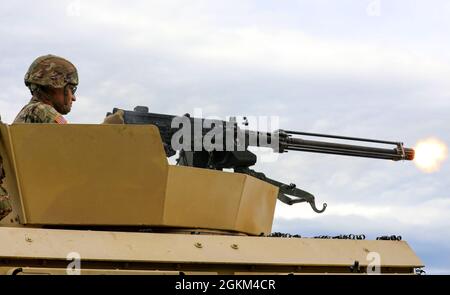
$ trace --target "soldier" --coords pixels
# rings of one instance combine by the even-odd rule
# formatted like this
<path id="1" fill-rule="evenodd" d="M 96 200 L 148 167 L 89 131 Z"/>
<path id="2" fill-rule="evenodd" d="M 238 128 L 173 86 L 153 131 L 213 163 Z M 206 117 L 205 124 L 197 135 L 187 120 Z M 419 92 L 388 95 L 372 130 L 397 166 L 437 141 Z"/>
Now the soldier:
<path id="1" fill-rule="evenodd" d="M 30 102 L 24 106 L 15 119 L 13 123 L 49 123 L 66 124 L 67 122 L 63 116 L 70 113 L 73 101 L 76 101 L 75 93 L 78 85 L 78 75 L 76 67 L 69 61 L 61 57 L 53 55 L 45 55 L 37 58 L 30 66 L 25 76 L 24 80 L 25 84 L 29 89 L 32 95 Z M 7 190 L 3 185 L 5 174 L 3 168 L 3 161 L 0 154 L 0 220 L 9 214 L 12 210 Z M 123 124 L 123 110 L 105 118 L 103 123 L 110 124 Z"/>
<path id="2" fill-rule="evenodd" d="M 32 63 L 27 72 L 24 79 L 25 85 L 31 90 L 32 98 L 28 104 L 24 106 L 15 119 L 13 123 L 51 123 L 66 124 L 67 122 L 63 116 L 71 111 L 72 101 L 76 101 L 75 93 L 78 85 L 78 75 L 76 67 L 70 62 L 64 58 L 52 55 L 39 56 L 33 63 Z M 123 124 L 123 110 L 105 118 L 103 124 Z"/>
<path id="3" fill-rule="evenodd" d="M 13 123 L 52 123 L 65 124 L 67 122 L 62 115 L 69 113 L 72 106 L 72 102 L 76 100 L 75 94 L 78 83 L 78 75 L 77 70 L 73 64 L 64 58 L 52 55 L 46 55 L 37 58 L 31 65 L 25 75 L 24 82 L 32 94 L 32 98 L 28 104 L 24 106 L 15 119 Z"/>

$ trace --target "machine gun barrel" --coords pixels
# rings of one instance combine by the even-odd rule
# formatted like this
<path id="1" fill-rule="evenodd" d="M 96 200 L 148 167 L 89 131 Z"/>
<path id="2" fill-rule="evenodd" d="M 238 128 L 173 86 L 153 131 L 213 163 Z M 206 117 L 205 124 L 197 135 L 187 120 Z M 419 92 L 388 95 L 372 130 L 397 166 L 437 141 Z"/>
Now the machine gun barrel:
<path id="1" fill-rule="evenodd" d="M 247 145 L 251 145 L 271 148 L 278 152 L 295 151 L 299 151 L 349 156 L 392 160 L 396 161 L 403 160 L 414 160 L 414 150 L 410 148 L 405 148 L 402 142 L 396 142 L 383 140 L 362 138 L 295 131 L 282 130 L 272 133 L 247 130 L 240 130 L 237 125 L 233 125 L 237 133 L 231 134 L 233 137 L 240 133 L 245 132 L 245 138 L 244 149 L 247 150 Z M 124 120 L 126 124 L 154 124 L 159 128 L 163 141 L 167 146 L 170 145 L 172 136 L 180 129 L 171 127 L 171 122 L 177 116 L 162 114 L 149 113 L 147 107 L 137 106 L 134 111 L 124 111 Z M 335 139 L 346 141 L 356 141 L 382 145 L 392 145 L 395 147 L 389 148 L 367 146 L 312 140 L 295 137 L 300 135 L 302 136 Z M 221 136 L 223 136 L 223 142 L 226 142 L 225 138 L 229 135 L 225 130 L 227 122 L 215 120 L 210 120 L 210 122 L 220 123 L 224 131 Z M 198 118 L 190 118 L 192 127 L 197 122 L 201 127 L 206 119 Z M 201 128 L 201 137 L 212 130 L 212 126 L 208 128 Z M 265 137 L 268 141 L 260 140 Z M 115 108 L 113 114 L 119 109 Z M 255 138 L 254 141 L 248 139 Z"/>
<path id="2" fill-rule="evenodd" d="M 272 148 L 275 152 L 300 151 L 391 160 L 414 160 L 414 150 L 403 146 L 403 143 L 380 140 L 321 134 L 292 131 L 279 130 L 275 132 L 263 132 L 244 129 L 239 128 L 235 119 L 229 121 L 213 120 L 192 117 L 188 114 L 180 117 L 164 114 L 149 113 L 147 107 L 138 106 L 132 111 L 123 110 L 123 119 L 125 124 L 150 124 L 156 126 L 159 130 L 167 156 L 173 156 L 179 150 L 179 156 L 177 160 L 178 165 L 221 170 L 227 168 L 231 168 L 237 173 L 243 173 L 257 178 L 278 187 L 278 199 L 289 205 L 305 202 L 309 203 L 313 210 L 318 213 L 324 212 L 326 203 L 320 208 L 316 207 L 315 198 L 312 194 L 298 188 L 293 184 L 286 184 L 270 178 L 259 172 L 250 169 L 257 161 L 257 156 L 247 149 L 251 146 L 266 147 Z M 384 148 L 305 139 L 297 137 L 302 136 L 327 138 L 351 141 L 369 142 L 373 144 L 395 145 L 391 148 Z M 173 138 L 177 139 L 176 135 L 180 133 L 184 134 L 180 138 L 187 148 L 183 145 L 172 144 Z M 211 145 L 206 144 L 204 139 L 211 140 Z M 196 149 L 194 144 L 200 142 L 200 148 Z M 114 108 L 112 113 L 116 113 L 118 109 Z M 229 139 L 231 144 L 227 145 Z M 211 132 L 215 136 L 210 136 Z M 214 138 L 214 142 L 210 139 Z"/>
<path id="3" fill-rule="evenodd" d="M 392 160 L 396 161 L 403 160 L 414 160 L 414 150 L 410 148 L 405 148 L 401 142 L 395 142 L 380 140 L 332 135 L 280 130 L 279 132 L 280 152 L 292 150 L 295 151 L 300 151 L 350 156 L 371 158 Z M 369 142 L 373 143 L 389 145 L 395 145 L 395 148 L 390 149 L 386 148 L 375 147 L 347 144 L 310 140 L 292 137 L 294 135 L 301 135 L 330 138 L 343 140 Z"/>

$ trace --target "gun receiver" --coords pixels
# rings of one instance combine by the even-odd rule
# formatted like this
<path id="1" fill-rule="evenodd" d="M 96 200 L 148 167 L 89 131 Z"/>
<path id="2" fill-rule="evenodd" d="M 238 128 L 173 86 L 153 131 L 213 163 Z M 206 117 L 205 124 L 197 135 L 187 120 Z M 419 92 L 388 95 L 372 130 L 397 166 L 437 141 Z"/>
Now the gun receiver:
<path id="1" fill-rule="evenodd" d="M 263 173 L 257 172 L 249 168 L 257 162 L 257 156 L 248 150 L 248 146 L 269 147 L 278 152 L 299 151 L 391 160 L 414 160 L 414 150 L 410 148 L 405 148 L 401 142 L 379 140 L 282 130 L 271 133 L 239 129 L 235 120 L 226 121 L 197 118 L 193 118 L 188 114 L 181 116 L 176 116 L 164 114 L 149 113 L 147 107 L 138 106 L 132 111 L 124 110 L 124 124 L 148 124 L 155 125 L 159 129 L 166 153 L 168 157 L 175 155 L 177 150 L 180 152 L 177 161 L 178 165 L 181 165 L 220 170 L 226 168 L 231 168 L 236 172 L 250 175 L 277 186 L 279 190 L 278 200 L 290 205 L 303 202 L 309 203 L 313 210 L 318 213 L 323 212 L 327 206 L 325 202 L 322 209 L 318 209 L 315 204 L 315 199 L 312 194 L 297 188 L 295 184 L 285 184 L 267 177 Z M 297 137 L 299 135 L 354 141 L 366 142 L 396 146 L 392 149 L 303 139 Z M 205 138 L 210 138 L 210 143 L 205 145 Z M 112 114 L 120 109 L 114 108 Z"/>

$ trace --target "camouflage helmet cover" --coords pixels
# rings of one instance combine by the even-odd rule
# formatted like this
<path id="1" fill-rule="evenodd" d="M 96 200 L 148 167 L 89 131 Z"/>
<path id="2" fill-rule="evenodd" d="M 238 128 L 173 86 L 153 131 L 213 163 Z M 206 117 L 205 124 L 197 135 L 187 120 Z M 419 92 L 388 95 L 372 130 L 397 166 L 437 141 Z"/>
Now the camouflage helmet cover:
<path id="1" fill-rule="evenodd" d="M 25 85 L 29 87 L 34 84 L 44 86 L 49 86 L 55 88 L 60 88 L 64 87 L 68 84 L 78 85 L 78 75 L 76 67 L 70 62 L 64 58 L 53 55 L 45 55 L 37 58 L 30 66 L 24 78 Z"/>

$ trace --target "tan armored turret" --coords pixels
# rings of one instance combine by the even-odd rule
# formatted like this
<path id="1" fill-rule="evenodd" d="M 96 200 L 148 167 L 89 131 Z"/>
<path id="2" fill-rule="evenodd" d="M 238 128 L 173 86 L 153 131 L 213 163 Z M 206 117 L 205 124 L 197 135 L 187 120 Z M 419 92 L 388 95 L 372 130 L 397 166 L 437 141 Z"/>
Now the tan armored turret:
<path id="1" fill-rule="evenodd" d="M 371 270 L 374 252 L 381 258 L 379 265 L 382 273 L 412 273 L 423 264 L 405 241 L 381 241 L 267 237 L 271 230 L 278 191 L 277 187 L 249 175 L 190 167 L 169 165 L 158 130 L 154 125 L 87 125 L 25 124 L 9 125 L 1 124 L 0 152 L 6 175 L 5 183 L 10 196 L 13 211 L 0 221 L 0 274 L 36 273 L 65 274 L 67 266 L 74 254 L 79 255 L 82 274 L 119 273 L 157 274 L 202 273 L 236 274 L 253 273 L 346 273 Z"/>

